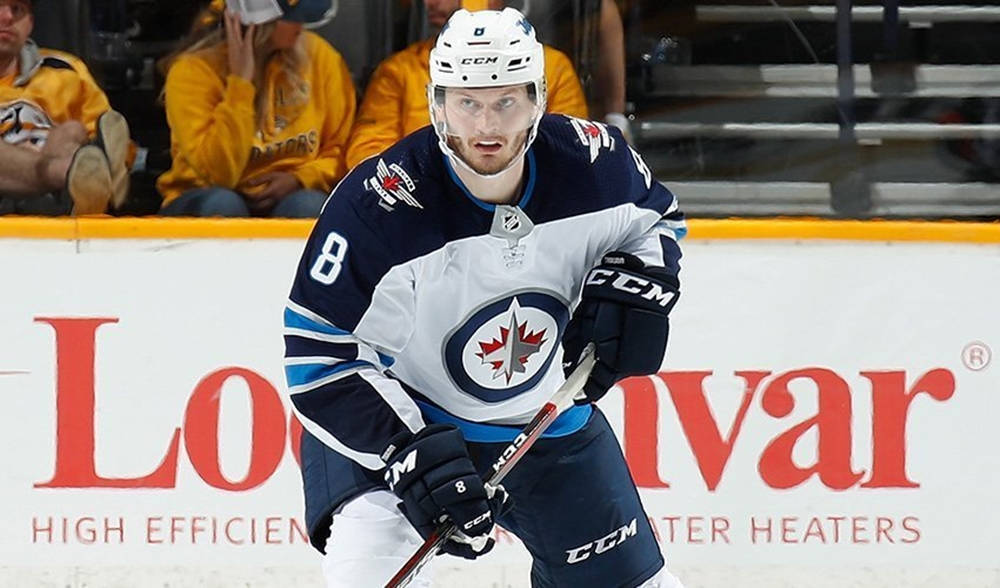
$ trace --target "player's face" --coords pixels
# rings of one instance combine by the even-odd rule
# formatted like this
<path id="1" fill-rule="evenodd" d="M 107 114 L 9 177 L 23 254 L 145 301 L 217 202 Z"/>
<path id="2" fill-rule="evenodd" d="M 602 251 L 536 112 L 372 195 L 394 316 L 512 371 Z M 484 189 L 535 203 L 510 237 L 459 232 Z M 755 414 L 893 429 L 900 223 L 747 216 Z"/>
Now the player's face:
<path id="1" fill-rule="evenodd" d="M 294 47 L 301 34 L 303 27 L 302 23 L 283 20 L 279 20 L 275 22 L 275 27 L 271 35 L 271 45 L 274 50 L 286 50 Z"/>
<path id="2" fill-rule="evenodd" d="M 446 88 L 443 113 L 447 128 L 448 146 L 478 173 L 486 175 L 497 173 L 505 169 L 521 152 L 534 121 L 536 113 L 536 104 L 529 96 L 526 85 L 479 89 Z"/>
<path id="3" fill-rule="evenodd" d="M 10 58 L 18 55 L 31 32 L 33 27 L 32 4 L 27 0 L 0 0 L 0 58 Z"/>

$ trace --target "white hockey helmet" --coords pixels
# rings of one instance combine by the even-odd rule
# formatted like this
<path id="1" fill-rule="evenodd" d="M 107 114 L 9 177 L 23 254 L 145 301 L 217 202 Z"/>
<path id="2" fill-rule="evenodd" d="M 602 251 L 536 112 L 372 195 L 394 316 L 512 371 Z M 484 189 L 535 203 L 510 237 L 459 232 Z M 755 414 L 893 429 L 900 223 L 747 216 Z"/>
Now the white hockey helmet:
<path id="1" fill-rule="evenodd" d="M 430 55 L 430 82 L 428 92 L 431 120 L 438 135 L 441 148 L 453 161 L 457 161 L 468 170 L 481 175 L 472 168 L 448 146 L 449 124 L 443 112 L 444 93 L 447 88 L 490 88 L 525 85 L 533 102 L 533 109 L 524 128 L 530 131 L 521 151 L 505 169 L 486 177 L 496 176 L 510 169 L 526 152 L 537 135 L 537 128 L 546 107 L 546 89 L 543 46 L 537 41 L 534 28 L 519 11 L 509 7 L 500 12 L 487 10 L 471 12 L 461 8 L 453 14 L 440 33 Z"/>

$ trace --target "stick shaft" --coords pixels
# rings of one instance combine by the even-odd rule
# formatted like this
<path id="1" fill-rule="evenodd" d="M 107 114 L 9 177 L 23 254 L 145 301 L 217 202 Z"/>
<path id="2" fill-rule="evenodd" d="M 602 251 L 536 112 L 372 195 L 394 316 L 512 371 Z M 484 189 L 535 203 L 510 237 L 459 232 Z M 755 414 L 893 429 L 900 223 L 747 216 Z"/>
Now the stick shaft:
<path id="1" fill-rule="evenodd" d="M 572 403 L 575 396 L 583 387 L 595 362 L 593 344 L 589 344 L 585 350 L 578 366 L 551 398 L 503 451 L 497 461 L 493 465 L 493 472 L 485 483 L 491 486 L 499 484 L 527 452 L 534 443 L 563 410 Z M 407 561 L 386 585 L 386 588 L 402 588 L 409 584 L 419 571 L 433 556 L 457 528 L 453 522 L 447 522 L 429 535 L 421 546 Z"/>

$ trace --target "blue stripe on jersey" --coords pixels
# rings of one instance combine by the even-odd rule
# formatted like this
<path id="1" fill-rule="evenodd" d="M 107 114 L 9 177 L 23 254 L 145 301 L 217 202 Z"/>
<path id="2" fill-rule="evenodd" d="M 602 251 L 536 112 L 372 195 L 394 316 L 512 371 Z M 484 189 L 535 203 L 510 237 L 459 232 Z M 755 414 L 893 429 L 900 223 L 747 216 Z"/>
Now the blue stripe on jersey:
<path id="1" fill-rule="evenodd" d="M 491 213 L 495 211 L 496 205 L 487 203 L 473 196 L 454 170 L 450 160 L 448 156 L 442 153 L 445 168 L 452 180 L 461 190 L 466 197 L 479 207 Z M 536 167 L 534 154 L 530 147 L 525 156 L 528 168 L 528 180 L 522 196 L 516 205 L 523 210 L 529 202 L 533 194 L 536 181 Z"/>
<path id="2" fill-rule="evenodd" d="M 677 241 L 681 240 L 687 235 L 688 231 L 685 219 L 684 214 L 678 210 L 677 210 L 664 216 L 661 222 L 673 230 Z"/>
<path id="3" fill-rule="evenodd" d="M 416 402 L 428 423 L 436 423 L 455 424 L 462 432 L 467 441 L 490 443 L 510 442 L 522 431 L 521 427 L 506 426 L 472 422 L 457 417 L 425 402 L 417 400 Z M 558 416 L 542 434 L 542 438 L 553 438 L 567 436 L 581 429 L 587 422 L 593 410 L 591 404 L 573 407 Z"/>
<path id="4" fill-rule="evenodd" d="M 334 364 L 306 364 L 285 366 L 285 372 L 286 378 L 289 388 L 305 385 L 347 370 L 358 367 L 365 366 L 376 368 L 369 361 L 354 361 L 342 362 Z"/>
<path id="5" fill-rule="evenodd" d="M 518 203 L 517 206 L 523 210 L 525 209 L 533 196 L 536 180 L 536 173 L 537 167 L 535 161 L 534 153 L 529 149 L 526 155 L 528 170 L 528 180 L 522 197 Z"/>
<path id="6" fill-rule="evenodd" d="M 469 191 L 465 185 L 455 172 L 447 155 L 443 153 L 441 155 L 444 161 L 445 168 L 452 180 L 461 190 L 464 195 L 477 206 L 487 211 L 493 211 L 495 206 L 486 203 L 474 197 Z"/>
<path id="7" fill-rule="evenodd" d="M 350 332 L 328 325 L 313 320 L 286 307 L 284 311 L 284 323 L 285 327 L 294 328 L 311 331 L 329 335 L 351 335 Z"/>
<path id="8" fill-rule="evenodd" d="M 313 340 L 293 335 L 285 335 L 286 357 L 307 356 L 322 356 L 348 360 L 358 358 L 358 345 L 353 343 L 334 343 Z M 323 334 L 341 336 L 345 335 L 350 336 L 350 332 L 312 320 L 286 307 L 284 314 L 284 323 L 287 328 L 294 328 Z M 380 352 L 376 352 L 382 365 L 386 367 L 393 365 L 395 358 Z"/>
<path id="9" fill-rule="evenodd" d="M 379 455 L 385 450 L 387 440 L 399 433 L 410 430 L 372 385 L 357 374 L 352 374 L 309 391 L 291 395 L 291 400 L 299 412 L 307 419 L 317 424 L 352 450 Z M 356 417 L 364 414 L 364 418 Z"/>

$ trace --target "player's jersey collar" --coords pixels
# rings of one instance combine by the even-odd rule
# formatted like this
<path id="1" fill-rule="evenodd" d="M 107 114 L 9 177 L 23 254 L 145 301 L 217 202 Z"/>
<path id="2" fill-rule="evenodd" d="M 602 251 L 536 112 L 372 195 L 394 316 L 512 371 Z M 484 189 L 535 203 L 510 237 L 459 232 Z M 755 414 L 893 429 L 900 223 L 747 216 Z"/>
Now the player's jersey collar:
<path id="1" fill-rule="evenodd" d="M 533 149 L 529 148 L 525 155 L 528 178 L 521 196 L 516 206 L 523 210 L 526 208 L 533 194 L 536 178 L 536 167 Z M 464 183 L 459 177 L 453 168 L 448 156 L 442 153 L 441 155 L 446 169 L 453 182 L 458 186 L 463 194 L 476 205 L 486 211 L 492 213 L 495 211 L 496 205 L 484 202 L 473 196 Z"/>

